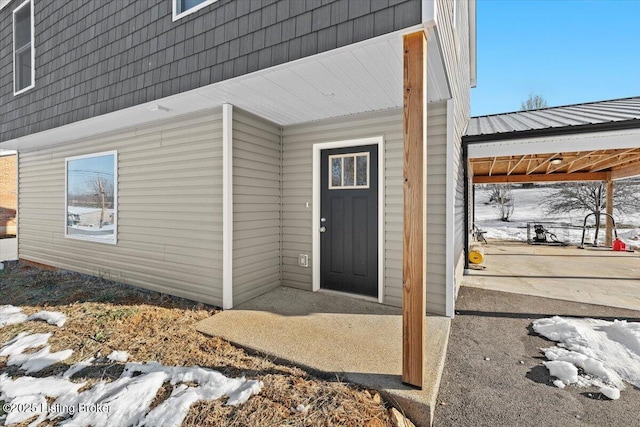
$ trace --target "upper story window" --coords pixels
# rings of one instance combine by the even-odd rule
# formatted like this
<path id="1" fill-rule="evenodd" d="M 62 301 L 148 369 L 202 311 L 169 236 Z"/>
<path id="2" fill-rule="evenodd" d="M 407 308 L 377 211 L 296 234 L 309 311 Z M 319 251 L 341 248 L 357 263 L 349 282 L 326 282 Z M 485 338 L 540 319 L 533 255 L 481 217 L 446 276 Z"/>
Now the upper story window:
<path id="1" fill-rule="evenodd" d="M 173 19 L 174 21 L 197 11 L 208 5 L 219 0 L 171 0 L 173 4 Z"/>
<path id="2" fill-rule="evenodd" d="M 13 11 L 13 31 L 14 53 L 13 61 L 14 65 L 14 94 L 19 94 L 33 87 L 35 82 L 35 72 L 34 63 L 35 61 L 33 43 L 34 35 L 33 14 L 33 9 L 32 0 L 26 0 Z"/>

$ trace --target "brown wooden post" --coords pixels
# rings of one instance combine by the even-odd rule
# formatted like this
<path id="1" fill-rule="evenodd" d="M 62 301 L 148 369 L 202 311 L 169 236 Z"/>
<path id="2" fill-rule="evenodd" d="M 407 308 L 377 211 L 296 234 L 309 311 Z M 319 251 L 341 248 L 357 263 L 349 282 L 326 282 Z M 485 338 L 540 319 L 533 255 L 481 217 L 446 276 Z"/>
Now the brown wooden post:
<path id="1" fill-rule="evenodd" d="M 614 181 L 609 178 L 606 182 L 606 213 L 613 216 L 613 203 L 614 199 L 613 195 L 614 191 Z M 606 224 L 605 246 L 612 246 L 613 240 L 613 224 L 610 218 L 607 215 Z"/>
<path id="2" fill-rule="evenodd" d="M 427 41 L 423 31 L 404 36 L 404 127 L 404 161 L 403 165 L 404 183 L 403 274 L 403 365 L 402 382 L 422 388 L 424 375 L 426 303 L 426 82 L 426 71 Z"/>

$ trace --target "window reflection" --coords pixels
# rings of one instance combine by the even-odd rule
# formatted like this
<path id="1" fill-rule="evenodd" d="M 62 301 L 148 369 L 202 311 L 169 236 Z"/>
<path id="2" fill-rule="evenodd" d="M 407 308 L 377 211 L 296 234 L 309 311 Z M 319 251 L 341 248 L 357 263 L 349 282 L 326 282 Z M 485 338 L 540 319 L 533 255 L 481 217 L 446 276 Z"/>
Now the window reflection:
<path id="1" fill-rule="evenodd" d="M 116 178 L 115 174 L 116 154 L 110 153 L 67 159 L 67 211 L 66 215 L 67 231 L 67 237 L 115 243 L 116 229 Z"/>

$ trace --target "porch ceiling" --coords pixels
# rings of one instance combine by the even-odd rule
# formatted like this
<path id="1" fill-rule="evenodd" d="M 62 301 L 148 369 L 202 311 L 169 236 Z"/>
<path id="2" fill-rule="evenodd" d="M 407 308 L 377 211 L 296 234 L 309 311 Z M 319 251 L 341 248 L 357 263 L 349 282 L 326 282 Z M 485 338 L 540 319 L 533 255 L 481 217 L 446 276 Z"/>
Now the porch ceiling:
<path id="1" fill-rule="evenodd" d="M 560 152 L 475 158 L 470 160 L 475 183 L 523 182 L 544 181 L 576 181 L 618 179 L 636 175 L 640 175 L 640 148 L 627 148 L 623 149 L 608 149 L 570 152 Z"/>
<path id="2" fill-rule="evenodd" d="M 402 34 L 423 30 L 418 26 L 357 43 L 179 94 L 31 135 L 0 143 L 0 147 L 6 149 L 30 150 L 84 138 L 118 129 L 133 127 L 199 111 L 218 107 L 227 102 L 283 126 L 372 111 L 401 108 L 403 104 L 403 61 Z M 428 53 L 428 95 L 430 101 L 436 101 L 450 97 L 437 37 L 430 37 Z"/>

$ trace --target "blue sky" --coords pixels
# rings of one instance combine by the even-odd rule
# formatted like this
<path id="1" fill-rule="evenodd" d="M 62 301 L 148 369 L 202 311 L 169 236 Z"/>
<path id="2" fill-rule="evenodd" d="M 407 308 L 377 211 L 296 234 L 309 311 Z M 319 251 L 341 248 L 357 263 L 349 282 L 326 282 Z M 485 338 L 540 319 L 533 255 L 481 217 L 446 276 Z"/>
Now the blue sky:
<path id="1" fill-rule="evenodd" d="M 114 157 L 111 155 L 92 157 L 72 160 L 68 161 L 68 182 L 69 192 L 74 193 L 92 191 L 93 185 L 97 176 L 101 176 L 107 179 L 113 179 L 114 175 Z"/>
<path id="2" fill-rule="evenodd" d="M 640 95 L 640 0 L 477 0 L 477 87 L 472 90 L 472 116 L 520 110 L 520 102 L 527 100 L 529 93 L 541 95 L 552 106 L 627 97 Z"/>

